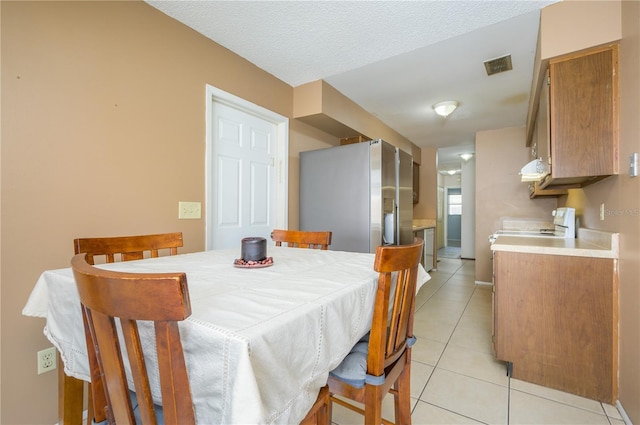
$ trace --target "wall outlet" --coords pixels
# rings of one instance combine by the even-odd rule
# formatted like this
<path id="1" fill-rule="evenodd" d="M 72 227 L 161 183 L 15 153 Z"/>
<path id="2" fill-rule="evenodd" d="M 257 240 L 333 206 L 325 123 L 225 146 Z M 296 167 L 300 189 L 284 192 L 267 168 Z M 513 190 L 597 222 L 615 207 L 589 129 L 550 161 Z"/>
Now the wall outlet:
<path id="1" fill-rule="evenodd" d="M 201 202 L 191 202 L 179 201 L 179 214 L 178 219 L 201 219 Z"/>
<path id="2" fill-rule="evenodd" d="M 38 351 L 37 354 L 37 369 L 38 375 L 56 369 L 57 365 L 57 351 L 55 347 L 51 347 L 46 349 Z"/>
<path id="3" fill-rule="evenodd" d="M 606 204 L 602 203 L 600 205 L 600 220 L 603 221 L 605 220 L 605 205 Z"/>

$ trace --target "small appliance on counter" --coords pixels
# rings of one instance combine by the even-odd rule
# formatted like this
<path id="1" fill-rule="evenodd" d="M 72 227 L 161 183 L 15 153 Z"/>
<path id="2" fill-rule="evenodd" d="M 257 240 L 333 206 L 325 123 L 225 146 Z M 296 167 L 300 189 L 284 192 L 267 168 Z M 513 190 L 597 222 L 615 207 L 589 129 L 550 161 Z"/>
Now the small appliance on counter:
<path id="1" fill-rule="evenodd" d="M 562 208 L 558 208 L 551 213 L 554 217 L 553 223 L 554 225 L 553 235 L 562 237 L 567 238 L 575 238 L 575 227 L 576 222 L 575 213 L 575 209 L 568 207 L 564 207 Z"/>

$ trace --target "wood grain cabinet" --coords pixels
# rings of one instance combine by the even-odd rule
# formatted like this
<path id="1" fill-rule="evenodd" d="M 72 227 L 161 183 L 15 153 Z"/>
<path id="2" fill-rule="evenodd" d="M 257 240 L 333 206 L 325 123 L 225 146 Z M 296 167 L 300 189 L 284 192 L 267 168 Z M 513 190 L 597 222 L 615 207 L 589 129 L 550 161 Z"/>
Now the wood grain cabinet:
<path id="1" fill-rule="evenodd" d="M 493 344 L 496 357 L 511 364 L 511 377 L 607 403 L 614 403 L 617 398 L 618 380 L 618 286 L 616 270 L 616 260 L 607 258 L 594 258 L 501 251 L 496 251 L 494 255 Z"/>
<path id="2" fill-rule="evenodd" d="M 531 151 L 533 159 L 542 158 L 548 167 L 551 168 L 551 150 L 549 106 L 549 84 L 545 84 L 540 94 L 540 100 L 534 128 Z M 551 186 L 547 189 L 542 189 L 539 182 L 529 182 L 529 194 L 530 198 L 543 197 L 556 197 L 568 194 L 568 189 L 560 187 L 558 188 Z M 545 81 L 549 81 L 549 73 L 547 69 Z"/>
<path id="3" fill-rule="evenodd" d="M 548 87 L 543 88 L 540 100 L 540 107 L 536 121 L 536 147 L 539 152 L 537 156 L 541 157 L 549 163 L 551 172 L 540 184 L 540 189 L 551 188 L 573 188 L 582 187 L 618 173 L 618 46 L 613 44 L 559 57 L 549 61 Z"/>
<path id="4" fill-rule="evenodd" d="M 413 162 L 413 193 L 412 191 L 413 203 L 414 205 L 419 203 L 420 178 L 420 165 L 415 162 Z"/>

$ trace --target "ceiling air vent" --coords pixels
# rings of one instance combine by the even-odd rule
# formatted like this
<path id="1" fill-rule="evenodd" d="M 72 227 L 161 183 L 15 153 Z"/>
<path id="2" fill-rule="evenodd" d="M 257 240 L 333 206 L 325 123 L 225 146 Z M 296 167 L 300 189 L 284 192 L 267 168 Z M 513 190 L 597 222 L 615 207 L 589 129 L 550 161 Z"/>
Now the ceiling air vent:
<path id="1" fill-rule="evenodd" d="M 484 63 L 486 71 L 489 76 L 495 74 L 507 71 L 512 70 L 512 64 L 510 54 L 505 56 L 485 61 Z"/>

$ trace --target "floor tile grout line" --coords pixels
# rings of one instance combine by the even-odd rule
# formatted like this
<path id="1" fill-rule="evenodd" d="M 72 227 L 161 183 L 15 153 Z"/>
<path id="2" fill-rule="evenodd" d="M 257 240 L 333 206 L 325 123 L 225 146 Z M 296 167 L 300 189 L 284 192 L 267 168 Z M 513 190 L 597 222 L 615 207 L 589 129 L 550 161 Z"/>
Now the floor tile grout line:
<path id="1" fill-rule="evenodd" d="M 480 424 L 488 425 L 487 422 L 482 421 L 478 419 L 474 418 L 453 410 L 438 405 L 433 403 L 422 400 L 419 399 L 418 402 L 421 402 L 437 408 L 443 410 L 450 412 L 458 416 L 466 418 L 471 420 Z"/>
<path id="2" fill-rule="evenodd" d="M 459 316 L 453 329 L 447 340 L 444 344 L 444 347 L 434 366 L 432 371 L 423 388 L 418 397 L 418 401 L 420 401 L 431 379 L 441 360 L 444 353 L 449 346 L 452 337 L 461 320 L 464 313 L 468 307 L 471 300 L 477 289 L 477 285 L 476 285 L 470 295 L 462 311 Z M 431 299 L 437 292 L 441 290 L 452 277 L 462 268 L 464 264 L 464 260 L 461 260 L 461 264 L 443 283 L 437 290 L 433 292 L 425 302 Z M 440 370 L 446 370 L 445 368 Z"/>
<path id="3" fill-rule="evenodd" d="M 508 375 L 507 394 L 507 410 L 506 414 L 507 416 L 507 420 L 506 424 L 509 425 L 511 419 L 510 415 L 511 411 L 511 377 L 512 376 Z M 508 365 L 507 367 L 507 372 L 508 370 Z"/>
<path id="4" fill-rule="evenodd" d="M 420 400 L 425 391 L 442 356 L 447 347 L 453 333 L 459 322 L 460 318 L 458 320 L 451 333 L 451 334 L 445 343 L 444 348 L 438 359 L 433 366 L 433 369 L 419 395 L 417 400 Z M 421 307 L 425 305 L 434 295 L 444 287 L 451 277 L 455 275 L 462 266 L 462 261 L 461 264 L 454 272 L 450 274 L 442 284 L 427 298 Z M 461 317 L 468 304 L 468 301 L 463 310 L 460 317 Z M 475 287 L 474 290 L 475 293 Z"/>
<path id="5" fill-rule="evenodd" d="M 542 394 L 537 393 L 525 390 L 526 389 L 511 388 L 511 376 L 509 382 L 510 393 L 515 391 L 523 394 L 559 404 L 586 412 L 587 412 L 607 417 L 609 422 L 611 423 L 610 419 L 618 419 L 610 417 L 604 408 L 603 403 L 596 400 L 586 399 L 597 402 L 600 406 L 601 411 L 600 412 L 581 406 Z M 565 393 L 571 395 L 571 393 Z"/>

